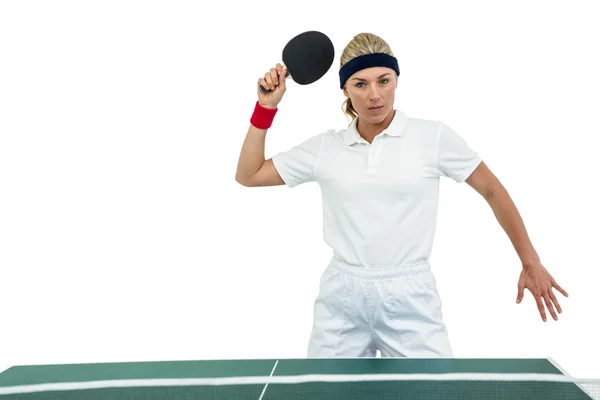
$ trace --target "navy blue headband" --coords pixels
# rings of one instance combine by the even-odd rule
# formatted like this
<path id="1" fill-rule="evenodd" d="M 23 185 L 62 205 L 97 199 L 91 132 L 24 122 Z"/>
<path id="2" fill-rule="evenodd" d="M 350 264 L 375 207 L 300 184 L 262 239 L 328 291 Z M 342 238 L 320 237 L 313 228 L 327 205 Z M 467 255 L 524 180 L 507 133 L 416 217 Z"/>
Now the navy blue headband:
<path id="1" fill-rule="evenodd" d="M 343 65 L 339 72 L 340 82 L 340 88 L 342 89 L 348 78 L 358 71 L 372 67 L 387 67 L 393 69 L 399 76 L 400 72 L 397 60 L 394 56 L 382 53 L 376 53 L 374 54 L 368 54 L 356 57 L 347 63 Z"/>

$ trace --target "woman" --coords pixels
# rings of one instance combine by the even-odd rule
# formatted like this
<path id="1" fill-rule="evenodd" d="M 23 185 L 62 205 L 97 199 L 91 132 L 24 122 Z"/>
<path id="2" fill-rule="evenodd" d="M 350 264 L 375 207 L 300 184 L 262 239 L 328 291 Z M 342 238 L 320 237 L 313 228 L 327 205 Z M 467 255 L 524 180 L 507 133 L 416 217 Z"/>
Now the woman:
<path id="1" fill-rule="evenodd" d="M 347 129 L 327 131 L 265 161 L 265 138 L 286 88 L 285 73 L 280 63 L 258 80 L 258 84 L 273 91 L 263 94 L 257 87 L 258 99 L 240 155 L 236 181 L 245 186 L 297 185 L 312 181 L 319 182 L 323 197 L 324 239 L 335 253 L 322 278 L 314 309 L 314 322 L 308 348 L 308 357 L 373 357 L 378 349 L 383 357 L 453 357 L 441 311 L 441 303 L 429 262 L 435 228 L 440 176 L 448 177 L 458 182 L 466 182 L 485 198 L 513 245 L 523 265 L 518 284 L 517 304 L 521 302 L 526 287 L 534 295 L 542 319 L 546 321 L 545 305 L 555 321 L 561 310 L 552 288 L 568 296 L 543 266 L 529 239 L 519 213 L 505 189 L 476 153 L 450 128 L 441 122 L 410 118 L 394 107 L 394 97 L 400 71 L 396 60 L 388 44 L 377 35 L 362 33 L 353 38 L 343 51 L 340 62 L 340 87 L 347 98 L 342 109 L 353 120 Z"/>

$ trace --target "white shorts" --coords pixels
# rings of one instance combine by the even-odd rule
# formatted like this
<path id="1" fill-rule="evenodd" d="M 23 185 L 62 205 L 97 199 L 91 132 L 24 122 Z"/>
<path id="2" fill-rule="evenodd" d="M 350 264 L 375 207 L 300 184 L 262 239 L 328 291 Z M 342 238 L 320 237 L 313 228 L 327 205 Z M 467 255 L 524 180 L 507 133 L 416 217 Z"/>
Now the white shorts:
<path id="1" fill-rule="evenodd" d="M 383 357 L 453 357 L 446 328 L 442 318 L 441 302 L 436 286 L 435 278 L 426 260 L 408 266 L 386 269 L 368 269 L 348 265 L 334 258 L 322 275 L 319 288 L 319 292 L 314 305 L 314 321 L 308 347 L 308 357 L 375 357 L 378 349 Z"/>

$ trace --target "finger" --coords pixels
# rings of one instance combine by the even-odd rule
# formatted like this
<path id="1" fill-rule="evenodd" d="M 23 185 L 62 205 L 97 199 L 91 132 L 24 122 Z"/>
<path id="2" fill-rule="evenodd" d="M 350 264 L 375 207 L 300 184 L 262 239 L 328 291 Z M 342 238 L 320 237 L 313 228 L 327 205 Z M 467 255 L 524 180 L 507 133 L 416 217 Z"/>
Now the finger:
<path id="1" fill-rule="evenodd" d="M 559 318 L 557 316 L 551 301 L 550 300 L 548 292 L 547 294 L 546 292 L 543 296 L 544 301 L 548 310 L 555 321 Z"/>
<path id="2" fill-rule="evenodd" d="M 542 302 L 541 296 L 537 295 L 534 295 L 538 309 L 543 321 L 546 322 L 547 319 L 543 303 Z"/>
<path id="3" fill-rule="evenodd" d="M 267 73 L 266 73 L 264 78 L 268 86 L 265 87 L 269 89 L 269 90 L 273 90 L 275 89 L 270 72 L 269 72 Z"/>
<path id="4" fill-rule="evenodd" d="M 557 282 L 553 279 L 552 281 L 553 287 L 557 289 L 563 296 L 568 297 L 568 293 L 561 287 L 557 284 Z"/>
<path id="5" fill-rule="evenodd" d="M 517 302 L 518 305 L 522 300 L 524 295 L 524 290 L 525 286 L 522 282 L 522 280 L 520 280 L 518 284 L 518 293 L 516 302 Z"/>
<path id="6" fill-rule="evenodd" d="M 278 73 L 279 73 L 279 86 L 281 90 L 285 90 L 286 88 L 286 75 L 285 77 L 286 72 L 285 69 L 281 69 Z"/>
<path id="7" fill-rule="evenodd" d="M 271 68 L 270 71 L 271 79 L 273 83 L 274 86 L 277 86 L 279 83 L 279 79 L 278 74 L 276 68 Z"/>
<path id="8" fill-rule="evenodd" d="M 558 313 L 562 313 L 562 309 L 559 303 L 552 290 L 551 288 L 549 291 L 549 295 L 551 300 L 554 304 L 558 312 Z"/>

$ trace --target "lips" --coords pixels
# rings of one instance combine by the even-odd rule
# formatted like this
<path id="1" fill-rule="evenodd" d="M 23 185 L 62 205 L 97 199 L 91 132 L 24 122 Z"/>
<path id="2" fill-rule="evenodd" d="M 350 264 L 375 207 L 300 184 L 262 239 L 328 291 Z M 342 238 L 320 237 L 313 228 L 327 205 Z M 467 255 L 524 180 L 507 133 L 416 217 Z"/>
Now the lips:
<path id="1" fill-rule="evenodd" d="M 369 110 L 376 111 L 381 109 L 382 108 L 384 107 L 382 106 L 378 106 L 374 107 L 370 107 Z"/>

